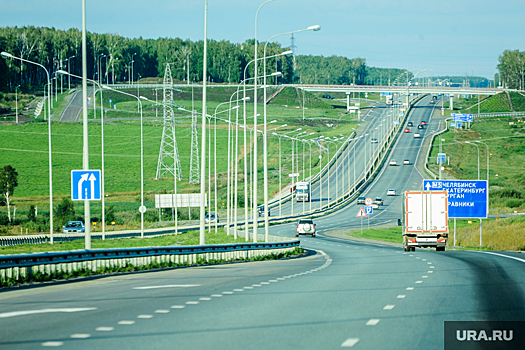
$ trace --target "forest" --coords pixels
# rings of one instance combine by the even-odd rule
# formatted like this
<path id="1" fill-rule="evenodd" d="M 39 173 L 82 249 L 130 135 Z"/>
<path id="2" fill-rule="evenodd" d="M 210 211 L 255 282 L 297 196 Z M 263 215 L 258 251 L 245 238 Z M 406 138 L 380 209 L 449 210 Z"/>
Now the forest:
<path id="1" fill-rule="evenodd" d="M 202 76 L 203 41 L 194 42 L 177 38 L 160 38 L 156 39 L 126 38 L 116 34 L 100 34 L 87 32 L 87 60 L 88 78 L 110 83 L 134 81 L 146 77 L 163 77 L 166 63 L 170 65 L 174 81 L 183 82 L 201 82 Z M 283 73 L 276 83 L 357 84 L 378 84 L 381 76 L 384 84 L 402 74 L 405 70 L 367 67 L 365 58 L 328 57 L 305 55 L 284 55 L 267 59 L 268 74 L 275 71 Z M 73 74 L 81 75 L 81 31 L 77 29 L 70 29 L 66 31 L 50 28 L 30 26 L 26 27 L 0 27 L 0 50 L 44 66 L 53 79 L 53 73 L 60 69 L 67 70 Z M 254 75 L 253 65 L 247 65 L 254 57 L 255 39 L 247 40 L 243 43 L 232 43 L 226 40 L 216 41 L 209 39 L 208 44 L 208 81 L 215 83 L 237 83 Z M 0 91 L 9 92 L 19 85 L 27 91 L 42 86 L 48 82 L 44 70 L 36 65 L 10 59 L 0 59 Z M 289 49 L 277 43 L 269 43 L 267 49 L 267 57 L 277 55 Z M 264 47 L 263 43 L 258 45 L 258 56 L 262 58 Z"/>

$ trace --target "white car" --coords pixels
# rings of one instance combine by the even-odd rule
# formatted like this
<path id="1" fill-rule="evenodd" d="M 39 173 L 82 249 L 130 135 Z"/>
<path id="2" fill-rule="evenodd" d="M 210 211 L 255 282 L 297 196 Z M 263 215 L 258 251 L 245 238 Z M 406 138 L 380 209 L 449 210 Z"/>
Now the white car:
<path id="1" fill-rule="evenodd" d="M 418 133 L 414 133 L 414 138 L 419 138 L 422 136 Z"/>
<path id="2" fill-rule="evenodd" d="M 371 143 L 378 143 L 378 139 L 376 138 L 372 138 L 371 141 Z"/>
<path id="3" fill-rule="evenodd" d="M 391 159 L 389 163 L 390 166 L 397 166 L 397 163 L 395 159 Z"/>
<path id="4" fill-rule="evenodd" d="M 387 196 L 396 196 L 396 190 L 394 189 L 388 189 L 387 192 Z"/>
<path id="5" fill-rule="evenodd" d="M 408 159 L 404 159 L 403 164 L 406 165 L 410 165 L 410 160 Z"/>
<path id="6" fill-rule="evenodd" d="M 297 224 L 295 237 L 297 237 L 300 235 L 310 235 L 314 238 L 316 233 L 315 224 L 312 219 L 299 219 L 298 223 Z"/>
<path id="7" fill-rule="evenodd" d="M 215 223 L 215 222 L 219 223 L 219 216 L 214 212 L 207 212 L 205 218 L 205 222 L 206 224 L 211 223 Z"/>

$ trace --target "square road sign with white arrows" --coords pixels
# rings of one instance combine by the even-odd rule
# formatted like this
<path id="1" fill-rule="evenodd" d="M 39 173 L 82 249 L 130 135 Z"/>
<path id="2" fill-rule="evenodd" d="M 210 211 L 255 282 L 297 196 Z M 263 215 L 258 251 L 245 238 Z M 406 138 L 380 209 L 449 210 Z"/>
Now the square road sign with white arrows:
<path id="1" fill-rule="evenodd" d="M 101 170 L 71 170 L 71 199 L 75 201 L 76 200 L 101 200 Z"/>

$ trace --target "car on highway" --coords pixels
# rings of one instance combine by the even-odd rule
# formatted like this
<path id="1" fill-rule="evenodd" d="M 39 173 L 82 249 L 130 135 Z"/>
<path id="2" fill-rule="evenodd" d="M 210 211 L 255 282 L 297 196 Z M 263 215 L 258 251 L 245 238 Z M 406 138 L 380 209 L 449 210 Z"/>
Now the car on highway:
<path id="1" fill-rule="evenodd" d="M 405 133 L 410 133 L 410 129 L 406 128 L 404 130 Z"/>
<path id="2" fill-rule="evenodd" d="M 299 220 L 296 227 L 296 232 L 295 237 L 297 237 L 300 235 L 310 235 L 315 238 L 316 231 L 315 222 L 311 219 L 299 219 Z"/>
<path id="3" fill-rule="evenodd" d="M 374 204 L 380 205 L 384 205 L 383 199 L 378 197 L 376 199 L 375 197 Z"/>
<path id="4" fill-rule="evenodd" d="M 433 99 L 431 99 L 430 102 L 431 104 L 435 104 L 436 101 Z"/>
<path id="5" fill-rule="evenodd" d="M 263 217 L 264 215 L 264 206 L 260 206 L 262 207 L 258 207 L 258 217 Z M 270 210 L 268 210 L 268 214 L 269 218 L 271 216 L 270 214 Z"/>
<path id="6" fill-rule="evenodd" d="M 389 163 L 390 166 L 397 166 L 397 161 L 395 159 L 391 159 Z"/>
<path id="7" fill-rule="evenodd" d="M 388 189 L 387 192 L 387 196 L 396 196 L 396 190 L 394 189 Z"/>
<path id="8" fill-rule="evenodd" d="M 325 94 L 321 96 L 323 97 L 322 98 L 333 100 L 334 98 L 333 96 L 326 94 Z"/>
<path id="9" fill-rule="evenodd" d="M 219 223 L 219 216 L 214 212 L 207 212 L 205 216 L 205 223 L 215 223 L 215 222 Z"/>
<path id="10" fill-rule="evenodd" d="M 420 129 L 424 129 L 424 125 L 420 124 L 419 124 L 417 128 Z"/>
<path id="11" fill-rule="evenodd" d="M 66 234 L 69 233 L 84 233 L 85 231 L 84 223 L 81 221 L 69 221 L 64 227 L 63 225 L 63 229 L 62 233 Z"/>
<path id="12" fill-rule="evenodd" d="M 414 136 L 414 138 L 420 138 L 421 137 L 420 133 L 415 133 Z"/>
<path id="13" fill-rule="evenodd" d="M 407 125 L 408 126 L 413 126 L 413 122 L 409 121 Z"/>
<path id="14" fill-rule="evenodd" d="M 364 204 L 365 204 L 366 197 L 358 197 L 356 203 L 357 205 Z"/>
<path id="15" fill-rule="evenodd" d="M 422 125 L 426 125 L 427 124 L 426 121 L 421 121 L 420 124 Z"/>
<path id="16" fill-rule="evenodd" d="M 378 143 L 378 139 L 376 138 L 372 138 L 371 141 L 371 143 Z"/>
<path id="17" fill-rule="evenodd" d="M 404 159 L 403 162 L 404 165 L 410 165 L 410 160 L 408 159 Z"/>

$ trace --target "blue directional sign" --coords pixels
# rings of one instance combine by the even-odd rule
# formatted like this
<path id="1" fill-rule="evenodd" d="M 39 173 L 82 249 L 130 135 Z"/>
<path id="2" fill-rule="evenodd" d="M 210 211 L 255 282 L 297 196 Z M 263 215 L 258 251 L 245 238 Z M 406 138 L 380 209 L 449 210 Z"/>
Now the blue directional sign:
<path id="1" fill-rule="evenodd" d="M 461 121 L 457 121 L 455 124 L 456 129 L 457 128 L 461 128 L 462 126 L 462 122 Z"/>
<path id="2" fill-rule="evenodd" d="M 438 153 L 437 159 L 438 163 L 442 163 L 441 164 L 446 162 L 446 154 L 444 153 Z"/>
<path id="3" fill-rule="evenodd" d="M 471 114 L 465 114 L 451 113 L 451 117 L 452 116 L 454 121 L 471 122 L 473 121 L 473 115 Z"/>
<path id="4" fill-rule="evenodd" d="M 424 180 L 424 190 L 446 190 L 448 194 L 448 214 L 449 218 L 487 218 L 488 212 L 488 188 L 486 180 Z"/>
<path id="5" fill-rule="evenodd" d="M 101 170 L 71 170 L 71 196 L 72 200 L 101 200 Z"/>
<path id="6" fill-rule="evenodd" d="M 371 206 L 365 206 L 365 214 L 373 214 L 373 207 Z"/>

